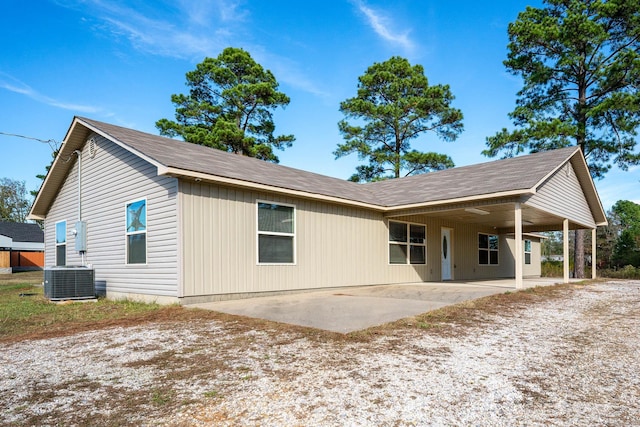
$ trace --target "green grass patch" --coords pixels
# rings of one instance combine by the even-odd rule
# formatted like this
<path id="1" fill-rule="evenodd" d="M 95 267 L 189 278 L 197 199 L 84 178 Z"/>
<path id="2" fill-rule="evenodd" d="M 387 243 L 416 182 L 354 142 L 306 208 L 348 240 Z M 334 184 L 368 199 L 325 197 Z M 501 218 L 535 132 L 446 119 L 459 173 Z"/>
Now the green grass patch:
<path id="1" fill-rule="evenodd" d="M 218 391 L 214 390 L 210 391 L 208 391 L 203 393 L 204 397 L 209 398 L 216 398 L 220 396 L 220 394 Z"/>
<path id="2" fill-rule="evenodd" d="M 53 303 L 44 297 L 42 287 L 26 283 L 20 284 L 5 284 L 0 278 L 0 341 L 5 341 L 20 336 L 32 334 L 40 335 L 67 329 L 70 332 L 82 325 L 88 325 L 107 322 L 113 320 L 139 316 L 160 310 L 160 306 L 156 304 L 149 304 L 125 300 L 121 301 L 115 301 L 100 299 L 95 302 L 71 302 L 60 304 Z"/>
<path id="3" fill-rule="evenodd" d="M 43 271 L 29 271 L 25 272 L 21 272 L 10 274 L 0 274 L 0 284 L 4 285 L 21 284 L 42 284 L 44 277 Z"/>
<path id="4" fill-rule="evenodd" d="M 436 323 L 418 322 L 417 325 L 420 329 L 429 329 L 441 327 L 442 325 Z"/>
<path id="5" fill-rule="evenodd" d="M 170 389 L 153 389 L 151 395 L 151 401 L 154 405 L 158 406 L 162 406 L 170 403 L 175 396 L 175 392 Z"/>

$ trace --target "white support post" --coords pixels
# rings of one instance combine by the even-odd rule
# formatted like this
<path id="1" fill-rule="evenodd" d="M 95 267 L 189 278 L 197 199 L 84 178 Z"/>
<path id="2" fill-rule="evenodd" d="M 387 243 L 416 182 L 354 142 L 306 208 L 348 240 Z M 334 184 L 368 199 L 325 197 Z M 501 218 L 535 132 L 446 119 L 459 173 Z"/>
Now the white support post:
<path id="1" fill-rule="evenodd" d="M 522 215 L 521 204 L 517 202 L 514 209 L 515 213 L 515 285 L 516 289 L 521 289 L 524 287 L 523 278 L 523 252 L 522 229 Z"/>
<path id="2" fill-rule="evenodd" d="M 596 228 L 594 228 L 591 235 L 592 245 L 591 263 L 592 269 L 592 279 L 596 279 L 596 263 L 597 259 L 596 252 Z"/>
<path id="3" fill-rule="evenodd" d="M 563 223 L 563 283 L 569 283 L 569 257 L 570 259 L 569 252 L 569 220 L 564 218 Z"/>

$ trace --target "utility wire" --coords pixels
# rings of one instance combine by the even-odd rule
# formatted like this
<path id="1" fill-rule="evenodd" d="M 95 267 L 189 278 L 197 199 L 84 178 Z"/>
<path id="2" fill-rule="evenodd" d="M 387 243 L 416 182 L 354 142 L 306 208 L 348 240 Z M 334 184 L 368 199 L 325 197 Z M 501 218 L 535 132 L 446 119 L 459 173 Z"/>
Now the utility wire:
<path id="1" fill-rule="evenodd" d="M 26 139 L 33 140 L 44 143 L 47 143 L 50 147 L 52 151 L 52 152 L 56 153 L 59 149 L 61 142 L 58 141 L 53 139 L 45 140 L 33 137 L 26 136 L 17 134 L 2 132 L 0 130 L 0 134 L 3 135 L 17 137 Z"/>

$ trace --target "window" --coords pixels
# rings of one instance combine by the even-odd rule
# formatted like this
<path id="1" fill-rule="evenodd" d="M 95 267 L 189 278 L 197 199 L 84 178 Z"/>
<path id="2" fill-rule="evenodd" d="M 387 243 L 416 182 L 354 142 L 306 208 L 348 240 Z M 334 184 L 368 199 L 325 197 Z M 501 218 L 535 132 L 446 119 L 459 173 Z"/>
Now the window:
<path id="1" fill-rule="evenodd" d="M 479 233 L 478 236 L 478 263 L 481 265 L 498 265 L 498 235 L 492 235 Z"/>
<path id="2" fill-rule="evenodd" d="M 424 225 L 404 223 L 392 221 L 389 221 L 389 264 L 426 264 L 426 228 Z"/>
<path id="3" fill-rule="evenodd" d="M 126 250 L 127 264 L 146 264 L 146 240 L 147 235 L 146 200 L 144 199 L 126 204 Z"/>
<path id="4" fill-rule="evenodd" d="M 66 265 L 66 221 L 62 221 L 55 224 L 55 235 L 56 251 L 56 255 L 55 266 L 62 266 Z"/>
<path id="5" fill-rule="evenodd" d="M 295 264 L 295 207 L 286 205 L 267 203 L 269 202 L 257 202 L 258 228 L 258 263 L 263 264 Z"/>
<path id="6" fill-rule="evenodd" d="M 524 260 L 525 264 L 531 264 L 531 240 L 526 239 L 525 241 L 524 239 Z"/>

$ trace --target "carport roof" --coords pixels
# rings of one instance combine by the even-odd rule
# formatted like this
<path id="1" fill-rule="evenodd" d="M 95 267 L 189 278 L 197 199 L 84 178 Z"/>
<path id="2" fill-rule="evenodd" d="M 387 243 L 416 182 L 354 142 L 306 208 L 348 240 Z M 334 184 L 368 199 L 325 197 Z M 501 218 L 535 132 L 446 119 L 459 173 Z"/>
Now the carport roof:
<path id="1" fill-rule="evenodd" d="M 471 197 L 488 196 L 495 197 L 496 194 L 507 193 L 533 192 L 538 185 L 550 174 L 566 163 L 579 150 L 576 146 L 561 149 L 467 166 L 459 167 L 425 174 L 365 184 L 384 201 L 386 206 L 398 206 L 426 202 L 446 201 Z"/>
<path id="2" fill-rule="evenodd" d="M 58 156 L 47 176 L 31 210 L 31 218 L 44 218 L 72 163 L 63 161 L 71 156 L 75 150 L 81 149 L 92 133 L 101 135 L 156 166 L 160 175 L 168 175 L 185 179 L 251 188 L 352 205 L 357 205 L 381 211 L 388 211 L 423 205 L 441 204 L 535 193 L 537 186 L 572 158 L 581 157 L 581 161 L 574 162 L 574 167 L 583 168 L 579 173 L 585 193 L 597 215 L 604 214 L 579 148 L 571 147 L 403 178 L 364 184 L 360 184 L 242 156 L 202 146 L 126 128 L 82 117 L 75 117 L 68 131 Z"/>

